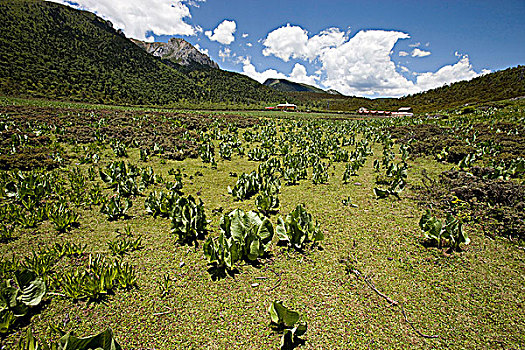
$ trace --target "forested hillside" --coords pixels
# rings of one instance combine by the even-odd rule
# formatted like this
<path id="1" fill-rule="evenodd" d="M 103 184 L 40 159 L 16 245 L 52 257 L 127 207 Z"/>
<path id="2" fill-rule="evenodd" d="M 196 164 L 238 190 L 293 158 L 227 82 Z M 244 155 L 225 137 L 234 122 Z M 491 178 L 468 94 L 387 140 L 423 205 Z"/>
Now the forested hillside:
<path id="1" fill-rule="evenodd" d="M 0 16 L 2 23 L 0 34 L 0 93 L 5 95 L 34 97 L 103 103 L 146 105 L 168 105 L 180 102 L 233 102 L 237 103 L 276 102 L 282 100 L 282 95 L 243 75 L 225 72 L 205 75 L 229 77 L 220 84 L 211 77 L 203 81 L 199 72 L 182 72 L 167 65 L 160 59 L 148 54 L 112 27 L 110 23 L 89 12 L 79 11 L 59 4 L 35 0 L 1 0 L 0 5 Z"/>
<path id="2" fill-rule="evenodd" d="M 462 81 L 434 89 L 400 98 L 384 98 L 372 99 L 324 94 L 298 92 L 290 93 L 292 97 L 310 108 L 315 109 L 341 111 L 354 111 L 361 107 L 379 110 L 396 110 L 400 107 L 410 106 L 418 113 L 454 108 L 469 104 L 481 103 L 508 99 L 525 95 L 525 66 L 518 66 L 478 77 L 468 81 Z"/>

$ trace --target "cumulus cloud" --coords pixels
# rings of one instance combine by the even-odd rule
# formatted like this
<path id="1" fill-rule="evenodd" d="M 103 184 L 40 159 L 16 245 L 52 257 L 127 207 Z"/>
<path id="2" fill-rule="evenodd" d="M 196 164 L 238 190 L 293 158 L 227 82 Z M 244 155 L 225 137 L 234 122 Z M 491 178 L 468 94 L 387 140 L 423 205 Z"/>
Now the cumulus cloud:
<path id="1" fill-rule="evenodd" d="M 194 47 L 200 52 L 204 54 L 209 56 L 209 50 L 207 49 L 202 48 L 199 44 L 194 45 Z"/>
<path id="2" fill-rule="evenodd" d="M 298 63 L 295 64 L 290 74 L 288 75 L 282 73 L 274 69 L 268 69 L 261 72 L 258 72 L 255 66 L 251 63 L 251 59 L 248 57 L 239 57 L 239 63 L 242 63 L 243 67 L 242 73 L 261 83 L 265 81 L 270 78 L 275 79 L 286 79 L 294 82 L 307 84 L 317 86 L 320 77 L 315 75 L 312 76 L 307 73 L 306 67 Z"/>
<path id="3" fill-rule="evenodd" d="M 250 34 L 244 33 L 242 34 L 242 38 L 247 38 L 249 35 Z"/>
<path id="4" fill-rule="evenodd" d="M 370 30 L 359 32 L 342 45 L 324 52 L 320 57 L 322 68 L 327 77 L 322 81 L 323 85 L 349 95 L 372 96 L 377 94 L 382 95 L 400 95 L 413 88 L 413 83 L 398 73 L 390 55 L 395 44 L 398 40 L 411 38 L 408 34 L 402 32 L 378 30 Z"/>
<path id="5" fill-rule="evenodd" d="M 431 52 L 429 51 L 422 50 L 418 48 L 416 48 L 412 51 L 411 56 L 414 57 L 425 57 L 431 55 Z"/>
<path id="6" fill-rule="evenodd" d="M 321 78 L 318 76 L 309 76 L 307 73 L 306 67 L 298 63 L 296 63 L 293 68 L 291 73 L 289 77 L 289 80 L 299 83 L 303 83 L 316 86 L 317 84 L 318 86 L 318 80 Z"/>
<path id="7" fill-rule="evenodd" d="M 431 72 L 421 73 L 417 75 L 416 84 L 419 91 L 423 91 L 439 87 L 451 83 L 463 80 L 469 80 L 480 75 L 474 71 L 467 55 L 463 55 L 456 64 L 444 66 L 435 72 Z"/>
<path id="8" fill-rule="evenodd" d="M 337 28 L 329 28 L 310 38 L 308 36 L 308 32 L 299 26 L 291 26 L 288 24 L 269 33 L 263 43 L 265 47 L 263 51 L 263 55 L 268 56 L 273 55 L 281 59 L 286 62 L 293 58 L 306 59 L 312 61 L 327 49 L 341 45 L 345 40 L 345 33 Z"/>
<path id="9" fill-rule="evenodd" d="M 263 83 L 269 78 L 282 79 L 280 78 L 286 79 L 287 77 L 286 75 L 277 71 L 273 69 L 269 69 L 262 72 L 257 72 L 255 66 L 251 62 L 251 58 L 247 57 L 242 61 L 243 67 L 242 73 L 261 83 Z"/>
<path id="10" fill-rule="evenodd" d="M 413 44 L 409 44 L 410 47 L 418 47 L 422 44 L 419 42 Z"/>
<path id="11" fill-rule="evenodd" d="M 234 21 L 225 20 L 217 26 L 213 31 L 206 31 L 205 34 L 210 40 L 219 42 L 219 43 L 227 45 L 232 43 L 235 39 L 234 34 L 236 30 L 236 22 Z"/>
<path id="12" fill-rule="evenodd" d="M 269 33 L 263 42 L 264 48 L 263 53 L 266 57 L 272 55 L 286 62 L 293 59 L 315 62 L 318 69 L 314 76 L 308 76 L 303 65 L 295 65 L 288 79 L 337 90 L 347 95 L 378 97 L 383 96 L 396 97 L 419 92 L 461 80 L 470 79 L 479 75 L 472 69 L 468 56 L 457 53 L 458 62 L 451 65 L 445 65 L 435 72 L 412 73 L 406 66 L 396 66 L 392 58 L 394 45 L 400 40 L 409 39 L 410 35 L 399 31 L 377 30 L 362 30 L 349 39 L 339 28 L 331 28 L 310 37 L 307 31 L 297 26 L 292 26 L 288 24 Z M 270 69 L 259 74 L 250 62 L 243 67 L 244 72 L 248 71 L 257 81 L 263 74 L 266 78 L 269 72 L 282 77 L 282 73 Z M 414 48 L 411 53 L 412 57 L 424 57 L 432 53 L 418 48 L 421 43 L 409 45 Z M 402 57 L 410 55 L 407 51 L 401 51 L 397 54 Z M 414 76 L 408 80 L 406 75 Z"/>
<path id="13" fill-rule="evenodd" d="M 127 36 L 141 40 L 153 41 L 152 33 L 156 35 L 184 35 L 188 36 L 195 35 L 198 28 L 187 23 L 184 20 L 192 17 L 188 6 L 183 0 L 151 0 L 147 2 L 139 0 L 76 0 L 72 1 L 64 0 L 51 0 L 51 1 L 71 6 L 78 9 L 85 10 L 95 13 L 106 20 L 110 20 L 116 28 L 122 29 Z"/>
<path id="14" fill-rule="evenodd" d="M 232 57 L 232 53 L 230 48 L 226 48 L 219 50 L 219 54 L 218 54 L 220 58 L 221 58 L 223 62 L 227 59 L 231 57 Z"/>

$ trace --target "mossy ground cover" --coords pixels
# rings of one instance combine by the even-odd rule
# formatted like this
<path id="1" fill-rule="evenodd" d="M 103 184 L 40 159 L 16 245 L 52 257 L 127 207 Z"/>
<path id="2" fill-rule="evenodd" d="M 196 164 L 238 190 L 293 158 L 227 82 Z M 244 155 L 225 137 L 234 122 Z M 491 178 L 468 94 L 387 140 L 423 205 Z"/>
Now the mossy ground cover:
<path id="1" fill-rule="evenodd" d="M 451 252 L 424 244 L 418 223 L 424 209 L 415 190 L 423 181 L 422 168 L 431 179 L 452 168 L 453 164 L 437 162 L 430 156 L 408 159 L 408 187 L 400 196 L 377 200 L 373 192 L 377 173 L 372 165 L 375 159 L 381 160 L 383 148 L 379 141 L 372 146 L 373 153 L 349 183 L 343 184 L 344 161 L 329 164 L 327 183 L 314 185 L 311 180 L 312 168 L 308 168 L 308 179 L 299 181 L 297 186 L 281 186 L 279 211 L 268 216 L 275 227 L 279 215 L 284 217 L 301 203 L 319 224 L 325 238 L 318 246 L 299 252 L 278 245 L 275 237 L 269 253 L 256 264 L 239 263 L 235 274 L 214 280 L 204 257 L 201 240 L 197 247 L 176 245 L 169 219 L 148 215 L 143 206 L 149 192 L 165 190 L 163 183 L 154 184 L 135 197 L 127 218 L 111 221 L 100 210 L 100 205 L 83 205 L 75 208 L 80 215 L 79 226 L 59 234 L 50 222 L 45 221 L 32 228 L 15 227 L 14 239 L 0 244 L 0 256 L 4 259 L 23 257 L 57 242 L 87 243 L 87 252 L 111 256 L 107 243 L 128 229 L 135 237 L 142 236 L 142 248 L 121 257 L 136 269 L 137 286 L 128 290 L 117 290 L 98 301 L 73 301 L 62 296 L 60 289 L 52 290 L 42 307 L 27 321 L 2 338 L 2 345 L 9 350 L 28 326 L 41 339 L 59 338 L 56 328 L 82 335 L 96 334 L 111 326 L 119 343 L 126 349 L 278 349 L 280 336 L 271 329 L 267 308 L 274 300 L 283 300 L 286 305 L 302 314 L 309 326 L 302 349 L 428 348 L 520 348 L 525 342 L 521 329 L 525 327 L 525 269 L 524 250 L 505 239 L 487 237 L 477 222 L 464 223 L 471 242 L 459 252 Z M 84 150 L 68 142 L 61 142 L 66 158 L 55 172 L 61 177 L 76 166 L 86 175 L 90 167 L 104 169 L 111 161 L 122 160 L 141 167 L 150 166 L 167 181 L 174 181 L 170 169 L 181 169 L 184 193 L 202 199 L 208 220 L 208 236 L 218 236 L 220 216 L 238 208 L 245 211 L 256 210 L 255 196 L 245 201 L 236 201 L 226 188 L 235 186 L 237 179 L 233 174 L 251 173 L 260 164 L 234 152 L 231 160 L 222 160 L 215 151 L 216 167 L 197 158 L 167 159 L 161 155 L 152 155 L 146 163 L 140 159 L 139 146 L 128 146 L 128 158 L 117 158 L 107 142 L 99 147 L 99 164 L 79 164 Z M 86 259 L 85 255 L 77 259 L 63 259 L 57 267 L 57 274 Z M 371 124 L 387 123 L 377 129 L 358 128 L 357 140 L 363 139 L 370 130 L 384 130 L 389 124 L 385 121 L 367 121 Z M 281 126 L 292 125 L 293 121 L 273 117 L 269 125 L 278 129 L 277 135 L 282 135 Z M 315 126 L 328 137 L 334 125 L 345 121 L 325 121 Z M 103 187 L 105 196 L 113 195 L 114 191 L 103 184 L 97 172 L 95 179 L 87 181 L 87 189 L 97 182 Z M 392 305 L 370 288 L 364 278 L 372 282 L 377 289 L 400 304 Z M 241 123 L 237 133 L 241 141 L 243 131 L 258 125 Z M 171 281 L 166 293 L 162 293 L 161 282 L 167 275 Z M 260 142 L 243 142 L 245 150 L 262 146 Z M 422 333 L 437 338 L 422 338 L 406 320 L 402 308 L 408 320 Z M 357 207 L 343 205 L 342 200 L 349 198 Z M 217 116 L 220 125 L 234 121 Z M 214 129 L 198 127 L 195 134 L 203 130 L 209 133 Z M 395 160 L 399 160 L 398 146 L 394 146 Z M 212 140 L 217 151 L 220 140 Z M 351 145 L 342 147 L 350 151 L 356 147 Z M 295 125 L 296 132 L 305 125 Z M 351 269 L 361 272 L 359 278 Z"/>

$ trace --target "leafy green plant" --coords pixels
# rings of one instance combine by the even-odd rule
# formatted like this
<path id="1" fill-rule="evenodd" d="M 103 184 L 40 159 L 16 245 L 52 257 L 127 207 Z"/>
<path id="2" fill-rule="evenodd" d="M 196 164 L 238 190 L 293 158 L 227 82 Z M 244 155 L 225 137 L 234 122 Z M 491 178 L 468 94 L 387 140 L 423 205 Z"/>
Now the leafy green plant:
<path id="1" fill-rule="evenodd" d="M 113 255 L 121 256 L 128 253 L 128 252 L 132 252 L 137 250 L 141 248 L 142 244 L 142 237 L 139 236 L 135 239 L 119 236 L 115 240 L 107 242 L 109 248 Z"/>
<path id="2" fill-rule="evenodd" d="M 300 318 L 299 313 L 288 308 L 283 305 L 282 301 L 274 301 L 269 307 L 268 311 L 270 315 L 271 323 L 276 327 L 278 331 L 283 333 L 281 340 L 281 349 L 294 349 L 300 342 L 299 337 L 305 334 L 307 330 L 307 322 L 299 322 Z"/>
<path id="3" fill-rule="evenodd" d="M 177 192 L 173 191 L 166 192 L 162 191 L 158 192 L 153 190 L 145 200 L 145 209 L 147 213 L 154 216 L 169 217 L 174 207 L 180 196 Z"/>
<path id="4" fill-rule="evenodd" d="M 276 232 L 280 242 L 284 242 L 288 246 L 297 250 L 301 250 L 305 247 L 306 243 L 312 242 L 313 245 L 320 241 L 324 240 L 324 236 L 320 229 L 318 224 L 313 222 L 312 217 L 303 207 L 302 205 L 298 205 L 291 213 L 286 216 L 286 220 L 279 216 Z"/>
<path id="5" fill-rule="evenodd" d="M 50 210 L 48 214 L 49 220 L 54 224 L 56 231 L 63 232 L 71 228 L 76 224 L 78 224 L 79 214 L 74 212 L 62 203 L 59 204 Z"/>
<path id="6" fill-rule="evenodd" d="M 270 155 L 268 151 L 263 148 L 257 148 L 257 147 L 253 149 L 249 151 L 248 151 L 247 155 L 249 160 L 254 161 L 265 161 L 269 159 Z"/>
<path id="7" fill-rule="evenodd" d="M 227 191 L 234 196 L 238 200 L 244 200 L 249 198 L 258 193 L 260 188 L 260 183 L 261 181 L 258 173 L 254 171 L 249 174 L 244 173 L 239 176 L 235 185 L 232 190 L 229 186 Z"/>
<path id="8" fill-rule="evenodd" d="M 123 350 L 115 339 L 112 330 L 109 329 L 97 335 L 81 338 L 76 337 L 70 332 L 60 338 L 57 343 L 45 344 L 47 343 L 41 343 L 36 339 L 34 337 L 30 328 L 28 328 L 26 335 L 19 340 L 17 350 L 89 350 L 93 349 L 100 350 Z"/>
<path id="9" fill-rule="evenodd" d="M 444 222 L 432 216 L 430 210 L 427 210 L 422 216 L 419 223 L 420 227 L 423 231 L 426 239 L 435 244 L 440 248 L 443 246 L 449 246 L 454 250 L 458 251 L 460 248 L 460 244 L 468 245 L 470 241 L 463 229 L 462 223 L 457 219 L 453 217 L 449 212 Z"/>
<path id="10" fill-rule="evenodd" d="M 170 214 L 172 223 L 171 228 L 172 233 L 178 236 L 177 242 L 180 244 L 187 244 L 191 245 L 199 239 L 203 239 L 207 232 L 207 222 L 202 199 L 197 203 L 193 196 L 189 195 L 188 197 L 179 197 L 175 203 Z"/>
<path id="11" fill-rule="evenodd" d="M 15 279 L 3 281 L 0 285 L 0 333 L 7 333 L 14 324 L 18 318 L 27 315 L 31 308 L 39 305 L 46 292 L 46 285 L 43 279 L 37 276 L 37 274 L 31 270 L 26 269 L 16 271 L 14 275 Z M 16 287 L 14 283 L 16 281 Z"/>
<path id="12" fill-rule="evenodd" d="M 400 164 L 390 163 L 387 165 L 386 176 L 386 180 L 381 180 L 389 186 L 385 188 L 377 187 L 373 189 L 375 195 L 379 198 L 385 198 L 391 195 L 396 196 L 394 197 L 399 198 L 399 194 L 403 191 L 406 185 L 407 171 L 407 164 L 403 162 L 399 163 Z"/>
<path id="13" fill-rule="evenodd" d="M 173 279 L 170 278 L 169 274 L 164 274 L 162 278 L 159 280 L 157 282 L 161 295 L 164 296 L 168 295 L 170 291 L 170 289 L 173 283 Z"/>
<path id="14" fill-rule="evenodd" d="M 123 161 L 111 162 L 105 170 L 100 169 L 99 172 L 101 179 L 120 194 L 126 197 L 134 195 L 138 195 L 143 188 L 139 184 L 136 178 L 140 176 L 140 169 L 132 164 L 127 164 Z"/>
<path id="15" fill-rule="evenodd" d="M 274 192 L 270 191 L 264 191 L 261 193 L 259 193 L 255 200 L 255 205 L 259 211 L 265 214 L 275 211 L 279 208 L 279 201 L 278 194 Z"/>
<path id="16" fill-rule="evenodd" d="M 211 166 L 216 166 L 214 148 L 212 144 L 210 143 L 203 143 L 199 148 L 199 154 L 201 158 L 204 163 L 210 163 L 213 165 Z"/>
<path id="17" fill-rule="evenodd" d="M 251 211 L 246 213 L 238 208 L 227 215 L 223 216 L 220 221 L 221 232 L 218 238 L 209 237 L 204 244 L 204 254 L 210 264 L 231 269 L 237 261 L 244 259 L 251 261 L 255 261 L 265 253 L 269 247 L 274 233 L 273 227 L 269 219 L 265 217 L 261 218 L 257 213 Z"/>
<path id="18" fill-rule="evenodd" d="M 14 237 L 14 233 L 13 235 L 14 229 L 13 225 L 7 225 L 3 223 L 1 223 L 0 226 L 0 243 L 4 243 L 9 241 L 13 239 Z"/>
<path id="19" fill-rule="evenodd" d="M 232 146 L 230 142 L 221 142 L 219 145 L 219 156 L 224 159 L 227 160 L 231 160 L 232 152 Z"/>
<path id="20" fill-rule="evenodd" d="M 328 166 L 325 162 L 318 161 L 313 165 L 312 180 L 313 184 L 317 184 L 326 183 L 328 182 Z"/>
<path id="21" fill-rule="evenodd" d="M 124 143 L 119 140 L 116 140 L 112 142 L 111 141 L 110 145 L 116 157 L 128 157 L 126 146 Z"/>
<path id="22" fill-rule="evenodd" d="M 103 203 L 101 207 L 100 212 L 107 215 L 109 221 L 117 220 L 120 218 L 126 217 L 126 214 L 129 208 L 132 207 L 132 201 L 128 198 L 123 198 L 118 194 L 112 196 Z"/>
<path id="23" fill-rule="evenodd" d="M 51 249 L 52 250 L 42 250 L 38 252 L 33 251 L 30 255 L 25 257 L 21 264 L 25 268 L 35 272 L 39 276 L 45 278 L 52 273 L 54 268 L 60 257 L 55 250 Z"/>
<path id="24" fill-rule="evenodd" d="M 76 300 L 86 299 L 93 300 L 98 300 L 109 292 L 118 288 L 125 289 L 132 287 L 136 285 L 136 275 L 132 266 L 117 259 L 109 262 L 100 255 L 89 255 L 89 260 L 87 268 L 78 268 L 71 271 L 64 271 L 60 276 L 57 282 L 64 294 L 69 298 Z"/>
<path id="25" fill-rule="evenodd" d="M 78 244 L 67 242 L 63 244 L 57 243 L 52 247 L 53 255 L 55 255 L 59 258 L 61 258 L 65 256 L 69 257 L 72 256 L 77 256 L 77 257 L 82 255 L 86 252 L 87 246 L 87 244 Z"/>

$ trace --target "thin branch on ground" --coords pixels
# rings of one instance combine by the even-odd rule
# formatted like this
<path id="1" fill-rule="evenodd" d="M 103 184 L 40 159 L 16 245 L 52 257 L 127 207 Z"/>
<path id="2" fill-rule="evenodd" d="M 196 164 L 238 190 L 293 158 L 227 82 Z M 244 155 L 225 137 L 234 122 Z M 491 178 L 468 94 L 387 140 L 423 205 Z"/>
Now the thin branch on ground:
<path id="1" fill-rule="evenodd" d="M 425 338 L 434 339 L 440 337 L 437 335 L 428 335 L 423 333 L 416 328 L 413 323 L 409 321 L 405 312 L 404 307 L 405 306 L 401 305 L 401 311 L 403 315 L 405 320 L 418 335 Z"/>
<path id="2" fill-rule="evenodd" d="M 275 274 L 278 278 L 278 280 L 276 284 L 272 287 L 268 289 L 266 289 L 266 293 L 267 292 L 271 291 L 277 288 L 282 282 L 282 280 L 280 274 L 276 272 L 271 268 L 266 268 Z"/>
<path id="3" fill-rule="evenodd" d="M 407 316 L 403 305 L 396 301 L 391 298 L 377 289 L 369 277 L 363 276 L 361 272 L 355 268 L 351 268 L 350 271 L 356 275 L 356 277 L 363 277 L 364 282 L 377 294 L 383 298 L 393 306 L 401 306 L 401 312 L 405 320 L 418 335 L 424 338 L 430 339 L 434 339 L 440 337 L 437 335 L 428 335 L 424 333 L 417 329 L 411 321 L 409 321 Z"/>

